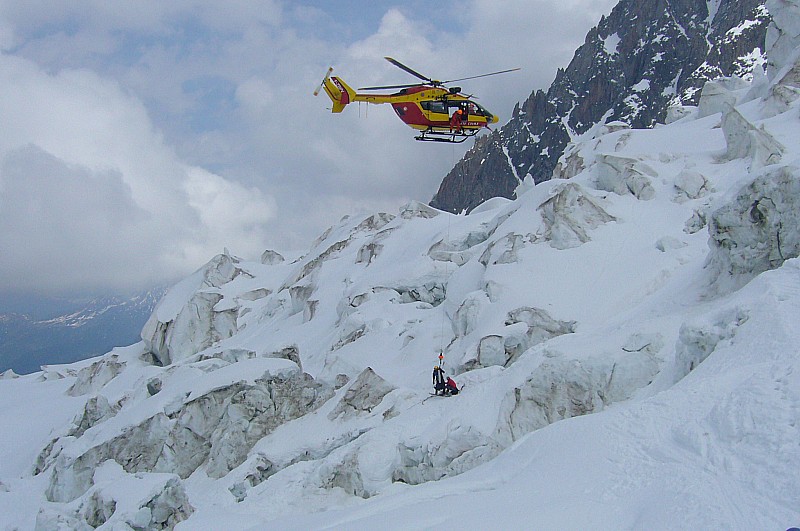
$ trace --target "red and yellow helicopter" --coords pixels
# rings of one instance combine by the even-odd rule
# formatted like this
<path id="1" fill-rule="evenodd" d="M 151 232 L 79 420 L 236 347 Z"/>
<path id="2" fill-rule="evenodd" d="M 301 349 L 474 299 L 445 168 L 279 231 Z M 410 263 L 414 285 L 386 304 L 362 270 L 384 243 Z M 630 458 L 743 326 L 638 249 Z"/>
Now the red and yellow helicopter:
<path id="1" fill-rule="evenodd" d="M 423 81 L 420 83 L 358 88 L 359 91 L 401 89 L 394 94 L 366 94 L 358 93 L 346 84 L 341 78 L 330 75 L 334 69 L 330 67 L 321 84 L 314 92 L 315 97 L 323 87 L 333 103 L 332 113 L 340 113 L 349 103 L 360 102 L 377 104 L 390 103 L 402 121 L 420 133 L 415 139 L 421 141 L 428 141 L 460 143 L 473 136 L 483 128 L 499 121 L 497 117 L 471 99 L 474 96 L 461 94 L 461 86 L 445 87 L 446 84 L 516 71 L 518 68 L 444 81 L 434 80 L 419 73 L 389 56 L 384 58 L 392 64 Z"/>

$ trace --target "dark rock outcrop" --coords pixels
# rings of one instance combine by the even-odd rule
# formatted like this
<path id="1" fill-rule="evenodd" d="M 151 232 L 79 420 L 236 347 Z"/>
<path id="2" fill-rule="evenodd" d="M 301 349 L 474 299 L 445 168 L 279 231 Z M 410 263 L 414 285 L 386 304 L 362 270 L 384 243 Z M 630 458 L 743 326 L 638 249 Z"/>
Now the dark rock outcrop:
<path id="1" fill-rule="evenodd" d="M 737 75 L 748 78 L 756 68 L 763 68 L 764 39 L 770 18 L 762 0 L 720 0 L 716 2 L 701 0 L 621 0 L 607 17 L 591 30 L 566 69 L 560 69 L 548 91 L 535 90 L 527 100 L 516 106 L 511 120 L 504 127 L 476 140 L 475 145 L 444 179 L 430 205 L 451 212 L 468 211 L 491 197 L 511 197 L 518 184 L 530 173 L 536 183 L 550 179 L 564 148 L 573 136 L 583 133 L 599 122 L 622 121 L 636 128 L 647 128 L 665 120 L 667 108 L 672 105 L 696 104 L 704 83 L 719 76 Z"/>

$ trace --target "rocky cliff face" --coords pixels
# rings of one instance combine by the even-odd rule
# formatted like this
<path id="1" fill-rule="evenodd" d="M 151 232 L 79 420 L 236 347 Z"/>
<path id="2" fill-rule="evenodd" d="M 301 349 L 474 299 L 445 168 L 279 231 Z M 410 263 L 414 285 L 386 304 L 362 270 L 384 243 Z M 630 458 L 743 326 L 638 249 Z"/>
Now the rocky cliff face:
<path id="1" fill-rule="evenodd" d="M 755 70 L 763 71 L 765 33 L 770 19 L 763 0 L 622 0 L 588 35 L 566 70 L 559 70 L 548 92 L 534 91 L 526 101 L 516 106 L 511 121 L 502 128 L 477 140 L 475 145 L 444 179 L 430 205 L 451 212 L 468 211 L 491 197 L 510 197 L 520 181 L 530 174 L 537 183 L 550 179 L 567 143 L 599 122 L 622 121 L 635 128 L 647 128 L 665 120 L 669 105 L 697 104 L 700 90 L 706 81 L 721 76 L 737 76 L 751 79 Z"/>

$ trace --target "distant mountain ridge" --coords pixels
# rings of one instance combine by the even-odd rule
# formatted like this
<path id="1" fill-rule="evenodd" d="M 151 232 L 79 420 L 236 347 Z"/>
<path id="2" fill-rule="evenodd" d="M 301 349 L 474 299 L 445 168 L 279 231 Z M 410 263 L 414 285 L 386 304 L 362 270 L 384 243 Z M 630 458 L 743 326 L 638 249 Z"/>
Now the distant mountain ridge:
<path id="1" fill-rule="evenodd" d="M 703 84 L 716 77 L 734 75 L 750 79 L 753 71 L 764 64 L 764 40 L 770 17 L 763 0 L 623 0 L 592 29 L 566 69 L 560 69 L 548 91 L 535 90 L 524 103 L 517 105 L 508 124 L 476 141 L 474 146 L 444 179 L 430 205 L 449 212 L 468 211 L 491 197 L 512 197 L 515 188 L 529 173 L 537 183 L 550 179 L 564 148 L 571 139 L 601 122 L 622 121 L 636 128 L 647 128 L 664 121 L 669 105 L 696 104 Z"/>
<path id="2" fill-rule="evenodd" d="M 61 312 L 57 315 L 46 315 L 46 302 L 31 303 L 26 309 L 22 303 L 17 310 L 0 313 L 0 372 L 11 369 L 20 374 L 37 371 L 42 364 L 68 363 L 105 353 L 115 346 L 136 343 L 139 339 L 139 332 L 166 289 L 160 287 L 138 293 L 129 297 L 115 296 L 100 297 L 72 305 L 63 301 L 54 301 L 49 304 Z"/>

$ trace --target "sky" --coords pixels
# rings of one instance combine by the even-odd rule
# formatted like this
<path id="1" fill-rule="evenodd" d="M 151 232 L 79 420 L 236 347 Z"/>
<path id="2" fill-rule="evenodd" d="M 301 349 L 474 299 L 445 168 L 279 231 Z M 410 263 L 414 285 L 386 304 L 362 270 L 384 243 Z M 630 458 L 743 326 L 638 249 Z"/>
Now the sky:
<path id="1" fill-rule="evenodd" d="M 225 249 L 250 260 L 266 250 L 306 250 L 313 239 L 344 216 L 383 211 L 393 213 L 409 200 L 428 202 L 449 170 L 473 142 L 458 146 L 420 143 L 388 106 L 353 105 L 335 116 L 325 95 L 311 96 L 329 66 L 352 86 L 405 83 L 416 80 L 382 59 L 388 55 L 433 78 L 449 79 L 520 67 L 520 71 L 461 84 L 504 123 L 517 103 L 552 82 L 557 68 L 566 66 L 588 30 L 615 5 L 615 0 L 338 1 L 107 1 L 53 2 L 42 0 L 0 0 L 0 290 L 58 294 L 127 291 L 182 278 Z"/>

